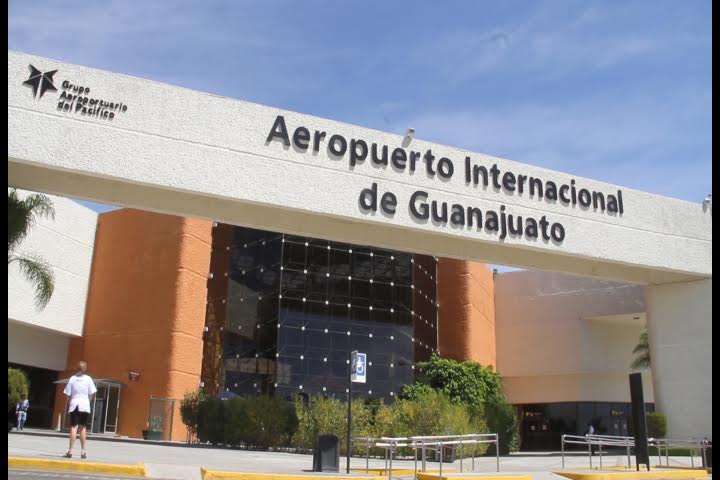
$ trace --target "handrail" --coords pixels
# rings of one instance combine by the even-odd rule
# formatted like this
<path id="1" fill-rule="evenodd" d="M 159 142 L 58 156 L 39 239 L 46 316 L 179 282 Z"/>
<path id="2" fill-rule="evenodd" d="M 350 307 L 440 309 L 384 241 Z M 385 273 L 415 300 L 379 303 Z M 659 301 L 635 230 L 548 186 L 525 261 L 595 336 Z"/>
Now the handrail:
<path id="1" fill-rule="evenodd" d="M 429 449 L 436 452 L 440 458 L 439 476 L 442 476 L 444 448 L 448 446 L 455 447 L 459 446 L 461 451 L 460 462 L 460 470 L 463 471 L 463 462 L 464 456 L 462 452 L 463 445 L 496 444 L 496 470 L 500 472 L 499 453 L 499 436 L 495 433 L 472 433 L 470 434 L 442 435 L 399 437 L 384 437 L 356 436 L 351 439 L 356 445 L 362 443 L 367 447 L 366 458 L 366 471 L 369 471 L 369 453 L 371 447 L 381 448 L 385 450 L 385 467 L 388 473 L 388 478 L 391 479 L 393 452 L 398 448 L 410 448 L 414 450 L 415 477 L 417 477 L 418 467 L 418 450 L 421 451 L 421 472 L 426 471 L 426 450 Z M 472 469 L 475 469 L 474 452 L 472 458 Z"/>
<path id="2" fill-rule="evenodd" d="M 592 467 L 593 446 L 598 446 L 598 454 L 600 466 L 602 468 L 602 446 L 626 447 L 628 462 L 628 468 L 631 468 L 631 462 L 630 449 L 635 447 L 634 437 L 624 436 L 600 435 L 579 435 L 563 434 L 561 438 L 561 444 L 562 466 L 565 467 L 565 444 L 588 445 L 588 456 L 591 469 Z M 706 464 L 706 450 L 709 446 L 707 439 L 688 438 L 684 439 L 652 438 L 648 438 L 648 447 L 653 447 L 657 448 L 659 465 L 662 465 L 662 450 L 665 449 L 666 466 L 670 467 L 669 454 L 669 448 L 689 448 L 691 451 L 691 466 L 694 467 L 694 451 L 699 449 L 704 465 Z"/>

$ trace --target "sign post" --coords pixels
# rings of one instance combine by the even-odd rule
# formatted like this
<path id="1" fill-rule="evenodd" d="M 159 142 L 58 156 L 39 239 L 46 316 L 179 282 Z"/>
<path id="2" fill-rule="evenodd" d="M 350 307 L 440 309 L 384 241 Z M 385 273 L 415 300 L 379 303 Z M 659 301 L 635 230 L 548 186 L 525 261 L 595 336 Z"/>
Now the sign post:
<path id="1" fill-rule="evenodd" d="M 366 383 L 366 354 L 355 350 L 350 353 L 349 363 L 348 388 L 348 403 L 347 426 L 347 448 L 346 450 L 347 458 L 346 473 L 350 473 L 351 440 L 352 414 L 352 383 Z"/>

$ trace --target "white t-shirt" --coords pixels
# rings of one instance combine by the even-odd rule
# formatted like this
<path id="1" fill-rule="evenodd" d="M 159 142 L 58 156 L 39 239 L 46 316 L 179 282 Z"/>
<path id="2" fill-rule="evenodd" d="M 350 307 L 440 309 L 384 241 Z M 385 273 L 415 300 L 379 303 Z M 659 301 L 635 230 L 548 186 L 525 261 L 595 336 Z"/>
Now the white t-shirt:
<path id="1" fill-rule="evenodd" d="M 80 375 L 73 375 L 70 379 L 64 390 L 64 394 L 70 397 L 68 412 L 72 412 L 77 407 L 80 412 L 91 413 L 89 396 L 96 393 L 97 389 L 91 377 L 85 374 Z"/>

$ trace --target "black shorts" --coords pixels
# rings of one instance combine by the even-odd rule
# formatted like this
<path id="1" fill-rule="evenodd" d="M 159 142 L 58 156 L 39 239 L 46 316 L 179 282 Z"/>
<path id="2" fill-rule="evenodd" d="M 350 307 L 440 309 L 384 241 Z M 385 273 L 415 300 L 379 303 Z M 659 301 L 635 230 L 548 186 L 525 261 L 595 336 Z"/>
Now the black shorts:
<path id="1" fill-rule="evenodd" d="M 77 406 L 76 409 L 70 413 L 70 419 L 72 427 L 80 426 L 87 427 L 89 416 L 89 412 L 80 412 Z"/>

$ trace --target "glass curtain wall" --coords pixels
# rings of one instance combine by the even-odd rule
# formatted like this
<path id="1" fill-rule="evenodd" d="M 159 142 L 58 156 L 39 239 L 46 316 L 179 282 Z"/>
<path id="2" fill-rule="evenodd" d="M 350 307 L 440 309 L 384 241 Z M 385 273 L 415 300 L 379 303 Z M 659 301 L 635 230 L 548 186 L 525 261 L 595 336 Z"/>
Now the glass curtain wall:
<path id="1" fill-rule="evenodd" d="M 437 348 L 436 258 L 218 224 L 214 229 L 206 324 L 203 370 L 203 384 L 207 393 L 261 394 L 272 393 L 286 397 L 296 393 L 321 394 L 345 399 L 350 351 L 357 350 L 368 354 L 368 384 L 354 384 L 354 391 L 358 397 L 379 397 L 391 402 L 403 385 L 413 382 L 415 363 L 428 359 Z"/>

